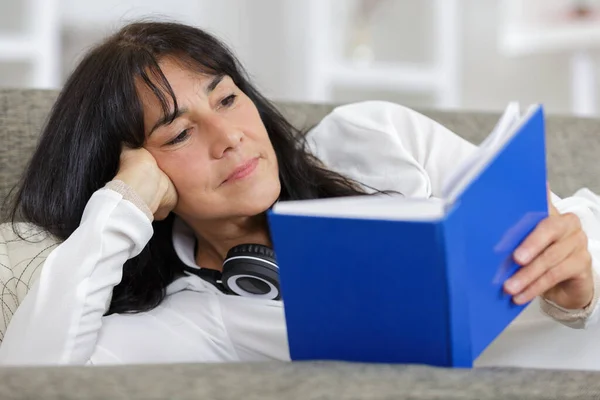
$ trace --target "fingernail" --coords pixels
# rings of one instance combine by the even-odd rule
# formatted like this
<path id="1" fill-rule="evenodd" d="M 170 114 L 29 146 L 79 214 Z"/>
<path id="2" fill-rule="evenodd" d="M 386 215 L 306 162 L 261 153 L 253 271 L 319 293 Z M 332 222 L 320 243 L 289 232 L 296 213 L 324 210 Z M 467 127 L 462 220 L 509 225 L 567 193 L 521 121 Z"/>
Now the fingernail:
<path id="1" fill-rule="evenodd" d="M 509 292 L 514 293 L 518 292 L 520 289 L 520 285 L 521 285 L 519 281 L 515 279 L 510 279 L 505 282 L 505 287 Z"/>
<path id="2" fill-rule="evenodd" d="M 529 253 L 526 249 L 520 248 L 519 248 L 515 251 L 514 255 L 514 259 L 515 258 L 517 262 L 522 263 L 527 263 L 529 258 Z"/>
<path id="3" fill-rule="evenodd" d="M 513 297 L 513 302 L 517 304 L 522 304 L 524 301 L 524 296 L 522 295 L 518 295 Z"/>

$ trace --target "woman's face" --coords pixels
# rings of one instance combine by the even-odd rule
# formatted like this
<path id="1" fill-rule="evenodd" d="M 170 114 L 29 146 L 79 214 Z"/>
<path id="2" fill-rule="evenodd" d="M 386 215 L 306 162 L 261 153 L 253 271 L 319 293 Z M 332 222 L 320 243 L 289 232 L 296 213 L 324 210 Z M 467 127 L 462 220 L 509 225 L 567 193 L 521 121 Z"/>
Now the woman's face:
<path id="1" fill-rule="evenodd" d="M 170 116 L 165 117 L 158 99 L 145 85 L 139 85 L 138 89 L 143 106 L 146 138 L 145 148 L 153 155 L 162 171 L 171 179 L 178 193 L 178 203 L 173 211 L 185 219 L 197 221 L 224 219 L 257 215 L 269 208 L 279 196 L 280 188 L 277 159 L 265 127 L 254 104 L 234 83 L 230 77 L 201 75 L 183 68 L 179 63 L 166 59 L 159 66 L 172 87 L 178 103 L 179 114 L 169 125 Z"/>

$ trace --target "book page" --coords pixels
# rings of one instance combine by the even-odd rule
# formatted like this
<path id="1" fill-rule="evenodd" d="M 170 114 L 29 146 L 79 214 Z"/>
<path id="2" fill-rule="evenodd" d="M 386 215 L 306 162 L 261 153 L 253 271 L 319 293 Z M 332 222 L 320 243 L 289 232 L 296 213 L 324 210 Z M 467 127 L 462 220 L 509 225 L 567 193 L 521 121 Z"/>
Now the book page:
<path id="1" fill-rule="evenodd" d="M 347 218 L 396 220 L 417 221 L 429 221 L 444 218 L 445 204 L 443 200 L 436 198 L 407 198 L 397 195 L 364 195 L 362 196 L 355 196 L 307 200 L 278 202 L 273 206 L 272 211 L 277 214 Z"/>
<path id="2" fill-rule="evenodd" d="M 278 202 L 273 207 L 271 211 L 277 214 L 346 218 L 378 219 L 416 221 L 431 221 L 443 218 L 447 209 L 489 161 L 515 133 L 518 126 L 525 119 L 521 118 L 519 104 L 513 101 L 508 106 L 488 137 L 479 145 L 477 150 L 451 173 L 442 186 L 442 198 L 406 198 L 402 196 L 374 195 Z"/>
<path id="3" fill-rule="evenodd" d="M 479 170 L 476 166 L 480 165 L 499 149 L 514 130 L 521 120 L 520 107 L 517 102 L 511 102 L 506 108 L 504 112 L 492 131 L 478 147 L 478 149 L 455 169 L 444 182 L 442 188 L 442 196 L 449 203 L 453 203 L 456 198 L 473 178 L 473 174 Z"/>

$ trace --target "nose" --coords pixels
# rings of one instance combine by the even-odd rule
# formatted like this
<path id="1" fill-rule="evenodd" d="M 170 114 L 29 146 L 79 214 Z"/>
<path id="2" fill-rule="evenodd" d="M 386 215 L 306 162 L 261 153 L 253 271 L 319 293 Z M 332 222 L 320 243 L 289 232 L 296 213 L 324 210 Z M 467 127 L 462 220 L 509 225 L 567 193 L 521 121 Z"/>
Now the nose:
<path id="1" fill-rule="evenodd" d="M 234 126 L 225 118 L 216 113 L 205 119 L 206 134 L 210 141 L 210 152 L 212 157 L 216 159 L 223 158 L 227 153 L 236 149 L 242 142 L 244 134 L 240 129 Z"/>

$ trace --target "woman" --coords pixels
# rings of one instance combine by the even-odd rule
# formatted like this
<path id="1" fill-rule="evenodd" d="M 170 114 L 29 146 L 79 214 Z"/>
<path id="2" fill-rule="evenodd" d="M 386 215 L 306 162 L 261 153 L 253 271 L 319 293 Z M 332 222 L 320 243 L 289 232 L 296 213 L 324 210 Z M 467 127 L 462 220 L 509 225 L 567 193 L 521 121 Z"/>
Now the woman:
<path id="1" fill-rule="evenodd" d="M 436 196 L 447 170 L 473 150 L 473 146 L 417 113 L 389 103 L 371 102 L 339 108 L 310 132 L 313 156 L 287 121 L 250 85 L 236 59 L 214 38 L 195 28 L 171 23 L 138 23 L 129 25 L 90 52 L 72 74 L 56 102 L 16 198 L 14 211 L 20 210 L 27 219 L 66 241 L 50 254 L 40 276 L 11 320 L 0 350 L 0 361 L 5 364 L 78 364 L 194 362 L 289 359 L 281 301 L 228 295 L 216 278 L 230 249 L 242 244 L 271 245 L 264 212 L 278 200 L 361 195 L 375 189 L 399 191 L 408 196 Z M 538 225 L 514 256 L 524 266 L 505 287 L 518 304 L 543 295 L 547 309 L 559 320 L 585 324 L 597 306 L 588 240 L 574 214 L 559 215 L 553 208 L 553 215 Z M 377 151 L 350 152 L 365 145 L 365 133 Z M 579 214 L 590 224 L 596 223 L 581 205 Z"/>

